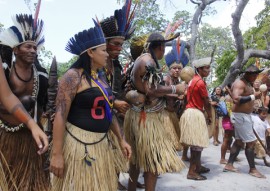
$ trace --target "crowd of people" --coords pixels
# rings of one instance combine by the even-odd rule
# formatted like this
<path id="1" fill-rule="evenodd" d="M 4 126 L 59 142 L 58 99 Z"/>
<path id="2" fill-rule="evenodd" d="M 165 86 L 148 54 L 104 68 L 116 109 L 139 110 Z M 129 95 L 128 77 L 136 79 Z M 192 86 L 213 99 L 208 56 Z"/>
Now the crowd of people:
<path id="1" fill-rule="evenodd" d="M 239 172 L 233 165 L 241 149 L 245 149 L 245 154 L 250 168 L 249 174 L 258 178 L 266 178 L 255 168 L 255 158 L 262 158 L 266 166 L 270 166 L 266 158 L 270 147 L 269 100 L 267 88 L 259 74 L 262 70 L 254 65 L 247 67 L 232 84 L 228 84 L 225 88 L 216 87 L 210 95 L 205 80 L 210 73 L 212 56 L 192 61 L 192 67 L 188 66 L 189 60 L 185 48 L 185 42 L 180 40 L 179 34 L 171 30 L 169 34 L 153 33 L 132 39 L 130 49 L 132 60 L 129 68 L 124 75 L 119 56 L 125 41 L 131 38 L 136 28 L 133 22 L 135 9 L 131 0 L 127 0 L 122 8 L 114 11 L 115 14 L 100 21 L 93 19 L 94 27 L 79 32 L 69 39 L 65 49 L 78 58 L 60 79 L 54 95 L 47 95 L 51 80 L 46 70 L 39 64 L 37 54 L 44 42 L 43 21 L 36 15 L 18 14 L 14 20 L 14 25 L 0 33 L 0 65 L 0 146 L 0 190 L 39 191 L 55 190 L 60 191 L 74 190 L 105 191 L 125 190 L 134 191 L 138 188 L 143 188 L 147 191 L 155 191 L 158 176 L 163 173 L 178 172 L 187 167 L 183 161 L 189 161 L 187 180 L 207 180 L 207 176 L 203 175 L 211 170 L 201 164 L 202 151 L 208 147 L 211 136 L 215 147 L 222 143 L 219 141 L 220 129 L 223 133 L 220 164 L 225 164 L 224 171 Z M 53 124 L 52 141 L 48 139 L 41 119 L 47 117 L 48 102 L 55 104 L 55 113 L 46 118 Z M 129 173 L 128 189 L 119 182 L 119 175 L 123 172 Z M 164 69 L 159 62 L 164 56 L 168 72 L 164 74 Z M 166 43 L 171 43 L 171 50 L 165 55 Z M 139 173 L 143 173 L 144 183 L 138 182 Z M 226 154 L 229 149 L 231 155 L 226 160 Z M 182 151 L 182 158 L 177 154 Z"/>

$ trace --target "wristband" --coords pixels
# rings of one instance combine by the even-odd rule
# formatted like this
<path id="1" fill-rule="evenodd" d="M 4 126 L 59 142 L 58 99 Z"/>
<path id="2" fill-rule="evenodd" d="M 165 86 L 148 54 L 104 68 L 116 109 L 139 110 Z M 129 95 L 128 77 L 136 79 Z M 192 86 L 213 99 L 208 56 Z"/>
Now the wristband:
<path id="1" fill-rule="evenodd" d="M 255 100 L 255 96 L 253 95 L 249 95 L 251 96 L 242 96 L 239 101 L 240 104 L 243 104 L 252 101 L 250 100 Z"/>

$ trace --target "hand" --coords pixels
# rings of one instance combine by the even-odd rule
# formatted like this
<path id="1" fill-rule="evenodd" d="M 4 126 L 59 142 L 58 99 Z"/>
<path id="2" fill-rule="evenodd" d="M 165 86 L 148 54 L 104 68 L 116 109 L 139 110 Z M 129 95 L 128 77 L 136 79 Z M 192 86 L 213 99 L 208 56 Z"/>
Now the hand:
<path id="1" fill-rule="evenodd" d="M 180 95 L 184 94 L 187 86 L 186 84 L 178 84 L 174 87 L 176 87 L 176 92 L 179 96 Z"/>
<path id="2" fill-rule="evenodd" d="M 48 150 L 48 145 L 49 145 L 48 141 L 48 137 L 47 136 L 34 121 L 33 119 L 33 122 L 29 122 L 29 124 L 28 125 L 33 137 L 39 149 L 37 153 L 40 155 L 44 153 Z"/>
<path id="3" fill-rule="evenodd" d="M 64 174 L 64 159 L 62 154 L 53 154 L 50 162 L 50 172 L 51 172 L 56 176 L 60 178 L 63 178 Z"/>
<path id="4" fill-rule="evenodd" d="M 114 103 L 114 108 L 121 113 L 125 114 L 126 112 L 130 107 L 130 106 L 127 102 L 119 100 L 115 100 Z"/>
<path id="5" fill-rule="evenodd" d="M 123 138 L 120 142 L 120 146 L 122 150 L 122 153 L 128 158 L 126 159 L 130 159 L 132 152 L 131 147 Z"/>

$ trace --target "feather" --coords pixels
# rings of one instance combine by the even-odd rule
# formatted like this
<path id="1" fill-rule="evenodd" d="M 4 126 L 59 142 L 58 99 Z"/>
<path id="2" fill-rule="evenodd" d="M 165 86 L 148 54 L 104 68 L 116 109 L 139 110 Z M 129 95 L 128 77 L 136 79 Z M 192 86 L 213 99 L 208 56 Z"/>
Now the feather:
<path id="1" fill-rule="evenodd" d="M 170 34 L 171 29 L 171 25 L 172 24 L 168 23 L 167 28 L 166 27 L 164 38 L 167 39 L 167 38 Z"/>
<path id="2" fill-rule="evenodd" d="M 33 27 L 36 28 L 37 24 L 38 18 L 39 13 L 41 4 L 41 0 L 39 0 L 37 5 L 36 8 L 34 19 Z"/>

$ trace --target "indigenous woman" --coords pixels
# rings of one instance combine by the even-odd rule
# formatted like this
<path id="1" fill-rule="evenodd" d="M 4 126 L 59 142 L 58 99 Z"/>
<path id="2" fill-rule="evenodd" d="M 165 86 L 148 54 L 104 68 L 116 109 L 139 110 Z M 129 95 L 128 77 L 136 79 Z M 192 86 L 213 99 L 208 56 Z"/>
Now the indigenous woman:
<path id="1" fill-rule="evenodd" d="M 119 128 L 112 119 L 112 109 L 113 105 L 112 92 L 110 86 L 100 77 L 99 70 L 105 66 L 108 55 L 106 51 L 106 42 L 101 27 L 94 21 L 96 27 L 77 33 L 74 38 L 71 38 L 66 47 L 66 50 L 79 56 L 78 59 L 64 75 L 60 82 L 56 102 L 57 107 L 56 112 L 53 131 L 53 142 L 51 163 L 50 170 L 55 175 L 52 182 L 52 190 L 60 191 L 77 190 L 86 190 L 91 191 L 104 190 L 117 190 L 117 176 L 113 160 L 113 151 L 108 138 L 108 133 L 110 126 L 118 138 L 119 143 L 125 155 L 129 158 L 131 153 L 131 149 L 122 138 L 120 134 Z"/>
<path id="2" fill-rule="evenodd" d="M 224 130 L 224 133 L 223 142 L 221 146 L 221 155 L 220 164 L 227 164 L 227 160 L 225 158 L 226 152 L 228 149 L 229 151 L 231 146 L 233 135 L 234 137 L 234 130 L 233 125 L 231 122 L 230 118 L 232 110 L 231 110 L 233 105 L 233 101 L 231 97 L 231 94 L 230 89 L 231 85 L 230 84 L 225 87 L 225 93 L 228 95 L 225 95 L 225 99 L 226 107 L 228 112 L 227 115 L 223 116 L 222 121 L 222 126 Z"/>
<path id="3" fill-rule="evenodd" d="M 219 101 L 224 100 L 223 93 L 221 87 L 215 87 L 211 96 L 211 104 L 215 109 L 215 121 L 213 121 L 214 125 L 213 139 L 213 143 L 216 147 L 217 146 L 221 143 L 218 139 L 219 133 L 219 128 L 221 125 L 222 118 L 222 114 L 219 113 L 217 109 L 217 104 L 218 106 Z"/>

